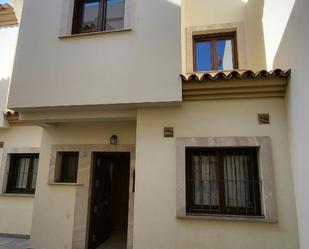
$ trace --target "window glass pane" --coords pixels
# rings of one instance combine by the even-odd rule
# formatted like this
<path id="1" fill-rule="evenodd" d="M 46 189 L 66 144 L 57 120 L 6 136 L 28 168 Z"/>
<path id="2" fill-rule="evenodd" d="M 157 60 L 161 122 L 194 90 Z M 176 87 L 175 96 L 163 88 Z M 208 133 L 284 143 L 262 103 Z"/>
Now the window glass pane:
<path id="1" fill-rule="evenodd" d="M 249 202 L 250 198 L 249 197 L 249 176 L 248 172 L 249 162 L 249 155 L 225 155 L 224 158 L 224 164 L 225 186 L 225 198 L 226 206 L 231 207 L 249 207 L 251 206 Z"/>
<path id="2" fill-rule="evenodd" d="M 32 180 L 31 184 L 31 188 L 34 189 L 36 188 L 37 175 L 38 171 L 38 166 L 39 158 L 34 158 L 33 163 L 34 164 L 33 167 Z"/>
<path id="3" fill-rule="evenodd" d="M 124 27 L 124 16 L 125 0 L 107 0 L 106 19 L 106 30 L 110 30 L 123 29 Z"/>
<path id="4" fill-rule="evenodd" d="M 230 40 L 217 40 L 216 43 L 218 60 L 217 61 L 218 65 L 216 66 L 217 70 L 231 70 L 234 68 L 233 64 L 233 60 L 232 41 Z"/>
<path id="5" fill-rule="evenodd" d="M 201 156 L 193 156 L 192 166 L 193 168 L 193 176 L 194 180 L 193 182 L 193 186 L 191 186 L 193 193 L 193 201 L 195 205 L 204 205 L 215 206 L 219 205 L 219 194 L 217 162 L 217 157 L 212 155 L 203 155 Z"/>
<path id="6" fill-rule="evenodd" d="M 78 163 L 78 159 L 79 153 L 77 152 L 63 152 L 61 156 L 62 156 L 61 170 L 60 181 L 61 182 L 75 182 L 77 181 Z"/>
<path id="7" fill-rule="evenodd" d="M 18 167 L 16 183 L 16 188 L 22 189 L 27 187 L 27 181 L 30 164 L 30 158 L 20 158 L 19 160 Z"/>
<path id="8" fill-rule="evenodd" d="M 81 28 L 81 32 L 84 33 L 89 32 L 93 32 L 98 30 L 99 8 L 100 4 L 98 0 L 87 0 L 82 3 L 82 13 Z"/>
<path id="9" fill-rule="evenodd" d="M 68 179 L 75 180 L 77 175 L 77 171 L 78 157 L 76 156 L 71 156 L 67 158 L 67 175 Z"/>
<path id="10" fill-rule="evenodd" d="M 212 69 L 211 42 L 209 41 L 197 41 L 195 44 L 195 71 L 208 71 L 212 70 Z"/>

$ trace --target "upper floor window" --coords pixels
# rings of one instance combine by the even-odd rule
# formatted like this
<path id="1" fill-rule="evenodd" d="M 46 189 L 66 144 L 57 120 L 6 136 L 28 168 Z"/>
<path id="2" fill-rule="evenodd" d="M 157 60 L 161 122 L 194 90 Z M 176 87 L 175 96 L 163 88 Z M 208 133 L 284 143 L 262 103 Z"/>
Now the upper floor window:
<path id="1" fill-rule="evenodd" d="M 202 35 L 198 35 L 193 37 L 194 59 L 194 71 L 200 71 L 223 70 L 230 70 L 238 68 L 236 36 L 236 31 L 231 33 L 214 34 Z"/>
<path id="2" fill-rule="evenodd" d="M 116 30 L 124 28 L 124 20 L 125 4 L 125 0 L 75 0 L 74 16 L 72 33 L 74 34 L 95 32 L 102 31 Z"/>
<path id="3" fill-rule="evenodd" d="M 39 154 L 10 154 L 10 161 L 8 177 L 7 192 L 10 193 L 14 193 L 31 194 L 35 192 L 36 184 L 38 169 Z"/>
<path id="4" fill-rule="evenodd" d="M 257 158 L 257 148 L 194 148 L 186 148 L 186 170 L 187 214 L 209 214 L 230 215 L 261 216 L 261 208 L 260 191 L 261 185 L 259 177 L 259 172 Z"/>

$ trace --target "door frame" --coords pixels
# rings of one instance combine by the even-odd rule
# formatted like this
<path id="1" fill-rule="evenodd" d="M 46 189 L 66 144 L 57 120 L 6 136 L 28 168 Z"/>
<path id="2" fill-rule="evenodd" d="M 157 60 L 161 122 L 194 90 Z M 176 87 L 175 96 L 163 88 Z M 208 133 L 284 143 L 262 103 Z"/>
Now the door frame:
<path id="1" fill-rule="evenodd" d="M 129 157 L 129 171 L 130 169 L 131 153 L 129 152 L 92 152 L 93 156 L 92 155 L 93 158 L 91 168 L 92 166 L 91 175 L 91 179 L 90 192 L 91 190 L 90 197 L 89 215 L 88 230 L 88 239 L 87 243 L 88 245 L 88 249 L 96 249 L 92 247 L 91 236 L 92 233 L 94 228 L 94 214 L 93 210 L 95 203 L 95 199 L 97 198 L 93 196 L 95 192 L 95 188 L 94 178 L 96 173 L 95 170 L 97 159 L 99 157 L 103 155 L 104 156 L 117 155 L 128 155 Z M 129 207 L 130 201 L 130 174 L 129 172 L 128 198 L 128 208 L 127 229 L 127 246 L 128 244 L 129 224 L 129 211 L 130 205 Z M 134 187 L 133 185 L 133 189 L 134 191 Z M 134 177 L 133 180 L 134 182 Z"/>

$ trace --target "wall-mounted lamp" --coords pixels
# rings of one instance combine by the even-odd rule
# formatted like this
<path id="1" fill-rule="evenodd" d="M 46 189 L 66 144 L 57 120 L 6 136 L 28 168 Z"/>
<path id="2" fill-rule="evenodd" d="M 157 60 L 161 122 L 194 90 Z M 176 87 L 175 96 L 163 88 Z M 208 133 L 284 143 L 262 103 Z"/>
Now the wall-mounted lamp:
<path id="1" fill-rule="evenodd" d="M 118 138 L 116 135 L 112 135 L 110 138 L 110 144 L 112 145 L 116 145 L 118 141 L 117 142 Z"/>

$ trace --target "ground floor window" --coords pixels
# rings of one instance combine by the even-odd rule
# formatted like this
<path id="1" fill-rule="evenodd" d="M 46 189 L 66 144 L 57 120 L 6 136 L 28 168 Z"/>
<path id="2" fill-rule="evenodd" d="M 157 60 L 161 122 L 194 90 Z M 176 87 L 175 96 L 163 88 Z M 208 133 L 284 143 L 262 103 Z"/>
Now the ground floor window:
<path id="1" fill-rule="evenodd" d="M 257 158 L 258 148 L 214 148 L 188 147 L 186 151 L 186 210 L 187 214 L 211 214 L 234 215 L 257 216 L 261 216 L 261 202 L 260 195 L 261 183 L 259 173 Z"/>
<path id="2" fill-rule="evenodd" d="M 13 193 L 32 194 L 35 192 L 37 176 L 38 168 L 39 154 L 10 154 L 9 169 L 8 176 L 7 193 Z"/>

